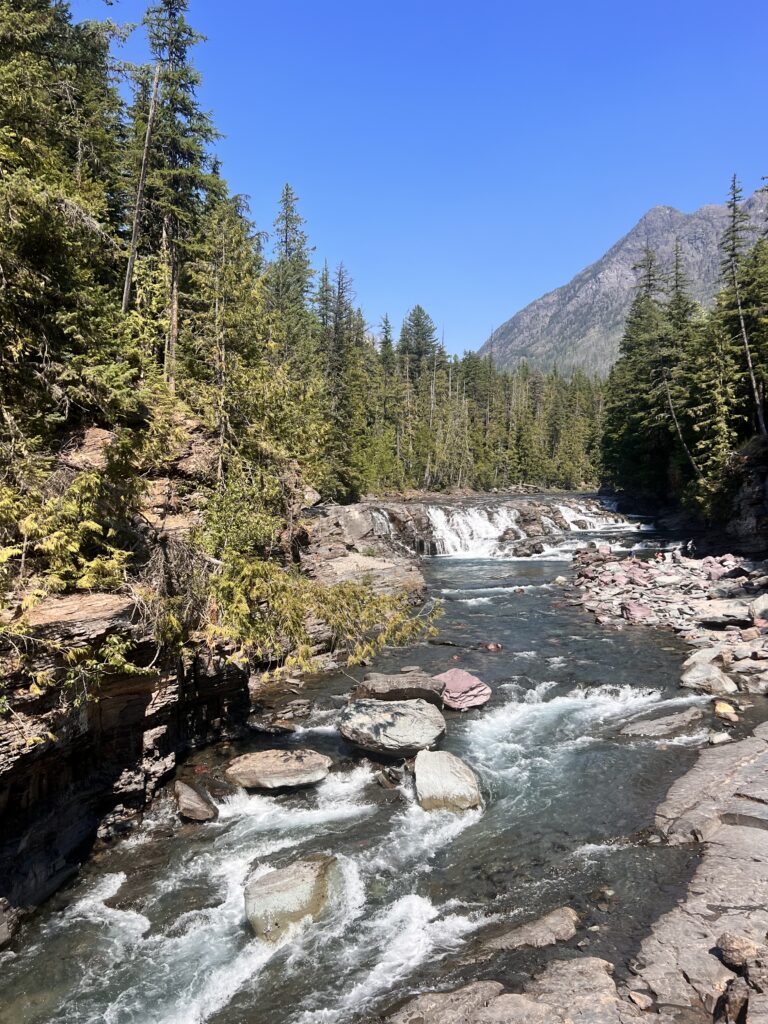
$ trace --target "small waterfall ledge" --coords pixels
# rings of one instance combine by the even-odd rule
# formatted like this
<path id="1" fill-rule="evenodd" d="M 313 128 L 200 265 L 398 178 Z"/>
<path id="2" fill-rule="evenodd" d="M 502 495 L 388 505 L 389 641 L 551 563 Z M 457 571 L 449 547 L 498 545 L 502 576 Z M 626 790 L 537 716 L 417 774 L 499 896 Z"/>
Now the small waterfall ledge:
<path id="1" fill-rule="evenodd" d="M 564 553 L 582 547 L 589 533 L 608 533 L 627 534 L 652 529 L 648 525 L 629 518 L 616 511 L 611 502 L 590 496 L 543 495 L 430 501 L 363 503 L 372 520 L 372 533 L 376 539 L 398 550 L 414 554 L 476 559 L 562 558 Z"/>

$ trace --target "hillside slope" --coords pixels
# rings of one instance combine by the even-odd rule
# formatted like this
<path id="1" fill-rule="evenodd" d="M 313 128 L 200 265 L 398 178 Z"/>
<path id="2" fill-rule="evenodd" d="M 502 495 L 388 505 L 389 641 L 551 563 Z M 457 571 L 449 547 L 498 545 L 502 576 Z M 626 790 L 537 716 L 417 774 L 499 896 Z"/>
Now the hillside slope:
<path id="1" fill-rule="evenodd" d="M 632 299 L 636 278 L 634 267 L 647 245 L 657 252 L 663 266 L 670 265 L 676 238 L 681 242 L 693 297 L 705 306 L 711 304 L 719 284 L 719 242 L 727 216 L 725 205 L 706 205 L 689 215 L 667 206 L 654 207 L 599 260 L 578 273 L 570 282 L 535 300 L 500 326 L 479 350 L 482 355 L 493 354 L 499 369 L 510 369 L 524 359 L 538 368 L 557 366 L 564 371 L 580 367 L 591 372 L 606 373 L 616 358 L 625 318 Z M 768 203 L 765 193 L 755 193 L 745 203 L 755 235 L 765 226 Z"/>

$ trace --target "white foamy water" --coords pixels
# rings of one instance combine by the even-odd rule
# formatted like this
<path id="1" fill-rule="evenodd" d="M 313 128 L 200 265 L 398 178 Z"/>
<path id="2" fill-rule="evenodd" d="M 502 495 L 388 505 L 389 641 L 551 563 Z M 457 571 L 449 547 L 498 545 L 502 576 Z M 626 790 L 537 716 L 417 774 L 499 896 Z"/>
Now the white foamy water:
<path id="1" fill-rule="evenodd" d="M 446 508 L 442 506 L 429 506 L 427 512 L 439 554 L 465 558 L 489 558 L 496 554 L 501 537 L 509 530 L 521 540 L 526 535 L 519 525 L 519 514 L 517 509 L 510 507 L 488 508 Z"/>

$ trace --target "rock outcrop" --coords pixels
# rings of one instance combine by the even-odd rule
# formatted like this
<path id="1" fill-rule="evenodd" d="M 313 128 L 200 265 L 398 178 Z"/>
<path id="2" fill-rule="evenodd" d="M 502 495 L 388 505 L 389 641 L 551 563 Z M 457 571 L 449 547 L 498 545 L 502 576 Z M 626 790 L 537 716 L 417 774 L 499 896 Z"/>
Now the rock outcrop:
<path id="1" fill-rule="evenodd" d="M 612 976 L 614 967 L 606 961 L 591 956 L 567 960 L 556 960 L 549 963 L 540 975 L 526 985 L 523 994 L 504 993 L 502 984 L 492 981 L 477 982 L 452 992 L 423 994 L 389 1017 L 390 1024 L 630 1024 L 647 1019 L 634 1005 L 619 996 Z"/>
<path id="2" fill-rule="evenodd" d="M 377 754 L 398 758 L 409 757 L 433 746 L 445 732 L 445 721 L 441 713 L 432 704 L 420 699 L 391 702 L 372 700 L 360 700 L 352 702 L 343 709 L 339 718 L 338 727 L 345 739 L 357 746 Z"/>
<path id="3" fill-rule="evenodd" d="M 482 806 L 482 795 L 477 777 L 471 768 L 459 758 L 449 752 L 422 750 L 416 755 L 414 768 L 416 793 L 419 804 L 424 810 L 446 810 L 458 812 Z"/>
<path id="4" fill-rule="evenodd" d="M 708 1021 L 730 1004 L 731 1020 L 743 1020 L 738 1014 L 747 1006 L 746 1021 L 761 1020 L 768 978 L 761 964 L 768 963 L 763 947 L 768 925 L 768 724 L 759 726 L 752 737 L 726 747 L 702 751 L 694 768 L 673 785 L 656 815 L 656 825 L 671 844 L 704 842 L 701 859 L 684 900 L 656 922 L 638 952 L 631 989 L 650 996 L 662 1022 L 681 1020 Z"/>
<path id="5" fill-rule="evenodd" d="M 249 706 L 248 676 L 228 659 L 227 652 L 202 649 L 196 654 L 155 664 L 151 672 L 123 674 L 116 672 L 102 676 L 95 699 L 63 707 L 57 686 L 31 692 L 23 678 L 15 675 L 10 651 L 0 651 L 5 667 L 4 685 L 12 693 L 14 714 L 0 717 L 0 934 L 6 920 L 6 935 L 26 912 L 43 900 L 74 874 L 96 840 L 107 839 L 125 829 L 174 771 L 181 753 L 201 745 L 241 734 Z M 133 603 L 123 595 L 90 593 L 47 598 L 27 615 L 31 630 L 41 638 L 66 644 L 98 646 L 111 634 L 127 638 L 135 644 L 131 657 L 138 664 L 150 665 L 156 654 L 155 646 L 137 623 Z M 42 669 L 55 658 L 55 650 L 42 648 L 38 663 Z"/>
<path id="6" fill-rule="evenodd" d="M 287 788 L 303 788 L 317 783 L 325 779 L 333 762 L 331 758 L 310 749 L 274 749 L 245 754 L 231 761 L 225 771 L 225 776 L 228 781 L 244 788 L 269 790 Z"/>
<path id="7" fill-rule="evenodd" d="M 325 908 L 336 880 L 338 865 L 335 857 L 319 856 L 297 861 L 283 868 L 264 874 L 257 872 L 247 879 L 244 894 L 246 916 L 256 936 L 267 942 L 278 942 L 292 926 L 306 919 L 315 921 Z"/>

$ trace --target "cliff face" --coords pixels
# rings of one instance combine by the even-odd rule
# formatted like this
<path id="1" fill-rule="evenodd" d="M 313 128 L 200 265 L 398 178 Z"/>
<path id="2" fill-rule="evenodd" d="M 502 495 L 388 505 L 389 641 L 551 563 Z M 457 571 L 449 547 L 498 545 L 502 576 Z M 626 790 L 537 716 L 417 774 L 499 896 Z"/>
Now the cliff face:
<path id="1" fill-rule="evenodd" d="M 521 310 L 499 327 L 480 349 L 480 355 L 492 354 L 500 369 L 510 369 L 523 360 L 541 369 L 556 366 L 565 372 L 579 367 L 591 372 L 606 373 L 616 359 L 626 316 L 634 294 L 637 276 L 634 268 L 646 247 L 654 248 L 663 267 L 671 264 L 676 239 L 681 243 L 692 297 L 705 306 L 710 305 L 719 287 L 720 275 L 719 242 L 726 223 L 727 211 L 725 205 L 707 205 L 689 214 L 664 206 L 654 207 L 600 259 L 580 272 L 567 284 L 544 295 Z M 768 199 L 764 193 L 756 193 L 743 204 L 750 219 L 753 240 L 764 225 Z"/>
<path id="2" fill-rule="evenodd" d="M 75 874 L 95 842 L 110 839 L 127 830 L 190 749 L 242 734 L 257 691 L 249 691 L 249 673 L 228 660 L 228 649 L 211 650 L 202 644 L 178 658 L 156 660 L 156 647 L 141 625 L 133 599 L 122 594 L 91 593 L 49 597 L 25 616 L 31 636 L 67 647 L 88 645 L 96 651 L 110 635 L 132 640 L 131 660 L 148 670 L 141 673 L 114 673 L 102 677 L 95 700 L 63 702 L 60 687 L 30 689 L 29 676 L 16 671 L 13 647 L 0 648 L 0 694 L 11 698 L 12 713 L 0 715 L 0 947 L 10 938 L 22 917 Z M 368 577 L 376 591 L 386 593 L 405 588 L 418 600 L 424 583 L 413 556 L 395 550 L 388 537 L 380 533 L 372 509 L 353 507 L 324 510 L 312 522 L 302 560 L 305 570 L 328 586 L 346 579 Z M 321 621 L 307 622 L 318 652 L 328 649 L 329 631 Z M 38 647 L 32 669 L 45 670 L 57 656 Z"/>
<path id="3" fill-rule="evenodd" d="M 14 692 L 14 714 L 0 718 L 0 944 L 9 937 L 24 912 L 44 899 L 73 874 L 99 833 L 104 838 L 122 830 L 152 797 L 160 783 L 174 771 L 178 759 L 189 748 L 239 733 L 249 709 L 248 675 L 218 655 L 200 652 L 183 663 L 168 663 L 146 674 L 109 675 L 100 683 L 97 701 L 87 701 L 76 707 L 63 708 L 58 687 L 35 696 L 22 689 Z M 133 602 L 121 595 L 89 594 L 47 599 L 30 615 L 30 625 L 42 636 L 97 645 L 110 635 L 131 637 L 137 644 L 133 654 L 138 663 L 148 664 L 155 655 L 154 647 L 135 625 Z"/>

